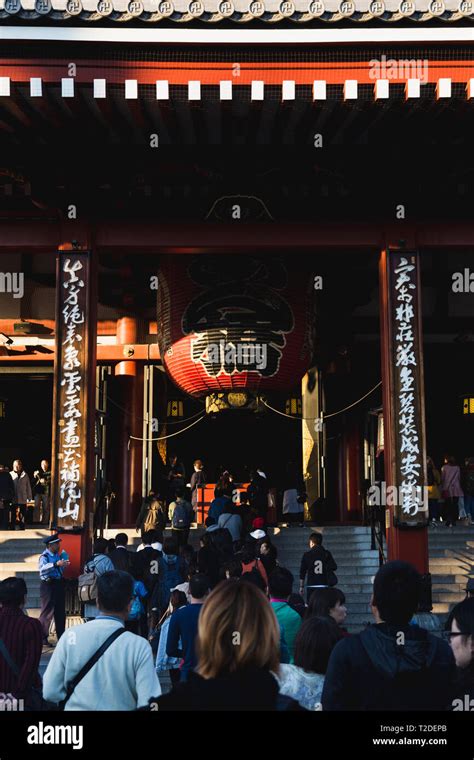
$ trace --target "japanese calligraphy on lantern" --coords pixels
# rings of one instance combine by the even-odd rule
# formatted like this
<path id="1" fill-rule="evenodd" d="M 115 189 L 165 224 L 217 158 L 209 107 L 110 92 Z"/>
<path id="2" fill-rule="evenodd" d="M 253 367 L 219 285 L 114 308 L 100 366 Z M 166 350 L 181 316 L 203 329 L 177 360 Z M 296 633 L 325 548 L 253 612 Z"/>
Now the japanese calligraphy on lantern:
<path id="1" fill-rule="evenodd" d="M 418 259 L 417 255 L 390 253 L 390 285 L 392 344 L 393 412 L 395 475 L 395 483 L 400 494 L 395 516 L 397 523 L 418 524 L 425 521 L 427 514 L 427 499 L 424 475 L 424 422 L 422 416 L 422 355 L 419 324 L 420 314 Z"/>
<path id="2" fill-rule="evenodd" d="M 55 489 L 57 504 L 57 519 L 65 525 L 79 524 L 84 516 L 85 483 L 85 463 L 84 458 L 86 431 L 86 394 L 85 383 L 86 371 L 87 317 L 87 281 L 88 265 L 87 254 L 80 253 L 62 254 L 60 258 L 59 271 L 57 316 L 56 393 L 56 446 Z"/>

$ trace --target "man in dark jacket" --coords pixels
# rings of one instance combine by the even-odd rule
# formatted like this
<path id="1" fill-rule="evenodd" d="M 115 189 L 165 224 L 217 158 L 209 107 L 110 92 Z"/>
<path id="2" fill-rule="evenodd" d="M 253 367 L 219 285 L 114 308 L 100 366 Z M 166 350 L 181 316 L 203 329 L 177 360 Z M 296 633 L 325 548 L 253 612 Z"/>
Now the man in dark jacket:
<path id="1" fill-rule="evenodd" d="M 128 537 L 126 533 L 118 533 L 115 538 L 115 546 L 117 547 L 108 554 L 114 566 L 115 570 L 121 570 L 129 573 L 133 576 L 135 576 L 134 565 L 134 560 L 137 555 L 131 552 L 127 549 Z"/>
<path id="2" fill-rule="evenodd" d="M 149 594 L 148 599 L 150 599 L 159 578 L 159 563 L 162 553 L 152 547 L 152 543 L 156 540 L 156 535 L 155 531 L 151 530 L 145 532 L 142 537 L 144 548 L 133 556 L 133 574 L 136 580 L 142 580 Z"/>
<path id="3" fill-rule="evenodd" d="M 10 507 L 14 499 L 14 484 L 7 466 L 0 465 L 0 529 L 6 530 L 8 528 L 14 530 L 14 520 L 12 526 L 9 525 Z"/>
<path id="4" fill-rule="evenodd" d="M 303 555 L 300 568 L 300 594 L 303 595 L 305 578 L 307 582 L 307 601 L 308 603 L 314 588 L 331 586 L 336 585 L 337 579 L 333 572 L 337 569 L 337 565 L 331 553 L 322 546 L 322 535 L 317 532 L 312 532 L 309 538 L 309 542 L 310 550 Z"/>
<path id="5" fill-rule="evenodd" d="M 419 603 L 421 577 L 413 566 L 404 561 L 391 561 L 382 566 L 375 577 L 371 604 L 375 623 L 362 632 L 342 640 L 335 647 L 330 657 L 322 695 L 323 710 L 416 710 L 437 711 L 450 709 L 452 684 L 455 674 L 455 660 L 448 644 L 430 633 L 410 623 Z"/>
<path id="6" fill-rule="evenodd" d="M 168 484 L 168 503 L 176 499 L 176 488 L 185 489 L 185 469 L 183 464 L 178 459 L 177 455 L 172 454 L 169 459 Z"/>

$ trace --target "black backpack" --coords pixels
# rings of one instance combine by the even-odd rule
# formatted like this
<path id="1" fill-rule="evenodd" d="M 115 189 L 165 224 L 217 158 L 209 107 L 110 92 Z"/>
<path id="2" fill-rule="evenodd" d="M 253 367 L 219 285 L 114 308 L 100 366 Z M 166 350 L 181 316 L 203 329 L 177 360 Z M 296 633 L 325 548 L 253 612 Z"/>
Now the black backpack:
<path id="1" fill-rule="evenodd" d="M 261 574 L 258 569 L 257 564 L 259 560 L 256 559 L 254 565 L 251 570 L 243 573 L 241 577 L 247 582 L 249 582 L 255 585 L 263 591 L 267 590 L 266 589 L 265 583 Z"/>

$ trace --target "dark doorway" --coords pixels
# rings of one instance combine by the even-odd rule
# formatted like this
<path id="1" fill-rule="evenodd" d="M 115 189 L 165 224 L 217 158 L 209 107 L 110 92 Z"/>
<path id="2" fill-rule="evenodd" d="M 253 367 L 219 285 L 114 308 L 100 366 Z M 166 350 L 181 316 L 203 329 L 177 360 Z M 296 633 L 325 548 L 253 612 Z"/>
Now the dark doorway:
<path id="1" fill-rule="evenodd" d="M 53 373 L 25 373 L 12 370 L 11 374 L 0 374 L 0 399 L 3 411 L 0 417 L 0 463 L 12 467 L 13 460 L 17 458 L 21 459 L 25 470 L 32 477 L 33 471 L 39 467 L 41 459 L 45 458 L 51 461 Z"/>

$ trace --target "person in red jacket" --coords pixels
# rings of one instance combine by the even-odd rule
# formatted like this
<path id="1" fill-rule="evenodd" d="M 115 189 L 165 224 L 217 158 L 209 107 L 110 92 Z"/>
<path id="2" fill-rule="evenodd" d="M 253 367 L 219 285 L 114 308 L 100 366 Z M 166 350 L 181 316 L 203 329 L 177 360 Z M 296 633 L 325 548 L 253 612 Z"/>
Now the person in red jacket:
<path id="1" fill-rule="evenodd" d="M 27 593 L 26 582 L 21 578 L 10 577 L 0 582 L 0 692 L 4 694 L 11 694 L 16 700 L 24 700 L 25 708 L 32 709 L 32 688 L 41 689 L 41 681 L 38 670 L 42 649 L 42 628 L 38 620 L 28 617 L 23 610 Z"/>

